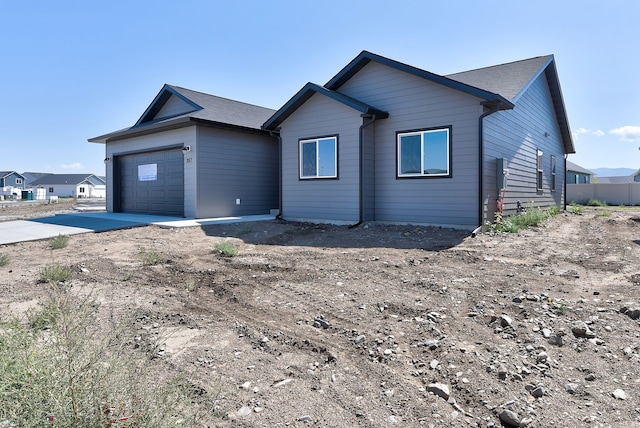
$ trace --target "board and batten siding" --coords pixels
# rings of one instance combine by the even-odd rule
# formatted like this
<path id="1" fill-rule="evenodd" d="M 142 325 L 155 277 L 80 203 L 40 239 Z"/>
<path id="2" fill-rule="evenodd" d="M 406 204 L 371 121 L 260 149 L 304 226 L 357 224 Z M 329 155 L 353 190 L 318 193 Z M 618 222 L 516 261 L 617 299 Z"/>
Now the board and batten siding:
<path id="1" fill-rule="evenodd" d="M 375 220 L 384 223 L 404 223 L 440 225 L 465 229 L 472 229 L 478 226 L 478 205 L 479 151 L 478 118 L 482 111 L 479 98 L 461 92 L 375 62 L 370 62 L 338 90 L 343 93 L 389 113 L 389 118 L 375 122 Z M 396 132 L 401 131 L 424 129 L 435 127 L 451 127 L 451 178 L 397 178 L 397 153 Z"/>
<path id="2" fill-rule="evenodd" d="M 106 143 L 106 157 L 110 159 L 106 164 L 106 176 L 107 188 L 106 207 L 108 212 L 113 212 L 114 208 L 114 161 L 116 156 L 144 152 L 157 151 L 168 147 L 189 146 L 195 151 L 196 135 L 196 126 L 190 126 L 182 128 L 164 131 L 156 133 L 119 140 Z M 195 217 L 195 181 L 196 171 L 194 162 L 184 164 L 184 213 L 185 217 Z"/>
<path id="3" fill-rule="evenodd" d="M 278 139 L 269 136 L 237 132 L 199 126 L 197 132 L 197 192 L 198 196 L 196 218 L 202 218 L 268 214 L 270 210 L 278 208 Z"/>
<path id="4" fill-rule="evenodd" d="M 564 198 L 565 166 L 564 154 L 560 131 L 546 78 L 543 72 L 516 102 L 514 109 L 497 112 L 484 118 L 484 131 L 483 222 L 493 221 L 498 196 L 496 162 L 496 158 L 506 158 L 508 166 L 507 187 L 505 193 L 505 214 L 514 214 L 519 200 L 525 209 L 533 204 L 536 208 L 563 204 Z M 537 150 L 543 150 L 543 191 L 537 191 Z M 551 192 L 551 155 L 556 157 L 556 190 Z"/>
<path id="5" fill-rule="evenodd" d="M 284 121 L 281 127 L 282 149 L 282 217 L 289 220 L 345 224 L 356 223 L 359 219 L 359 127 L 362 123 L 360 112 L 321 94 L 316 93 Z M 299 179 L 299 140 L 326 136 L 338 136 L 338 178 Z"/>

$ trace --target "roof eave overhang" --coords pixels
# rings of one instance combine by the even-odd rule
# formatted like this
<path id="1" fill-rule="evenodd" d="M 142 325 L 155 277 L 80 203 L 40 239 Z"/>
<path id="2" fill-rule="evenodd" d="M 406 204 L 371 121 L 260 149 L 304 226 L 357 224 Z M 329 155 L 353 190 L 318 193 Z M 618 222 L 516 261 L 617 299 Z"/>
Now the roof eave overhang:
<path id="1" fill-rule="evenodd" d="M 166 83 L 142 115 L 134 125 L 134 127 L 143 125 L 153 120 L 153 118 L 161 109 L 171 96 L 175 96 L 177 97 L 192 107 L 194 111 L 202 110 L 203 108 L 186 97 Z"/>
<path id="2" fill-rule="evenodd" d="M 123 130 L 88 139 L 88 142 L 105 144 L 109 142 L 117 141 L 140 136 L 147 135 L 163 131 L 182 128 L 195 125 L 205 126 L 214 128 L 232 130 L 255 134 L 268 134 L 268 132 L 259 128 L 254 128 L 191 117 L 183 117 L 176 119 L 144 126 L 136 126 Z"/>
<path id="3" fill-rule="evenodd" d="M 310 98 L 317 93 L 324 95 L 332 99 L 356 110 L 365 115 L 374 115 L 380 119 L 389 117 L 388 112 L 383 111 L 340 93 L 326 88 L 310 82 L 301 89 L 282 107 L 269 119 L 263 124 L 262 129 L 273 131 L 278 128 L 281 123 L 300 107 Z"/>

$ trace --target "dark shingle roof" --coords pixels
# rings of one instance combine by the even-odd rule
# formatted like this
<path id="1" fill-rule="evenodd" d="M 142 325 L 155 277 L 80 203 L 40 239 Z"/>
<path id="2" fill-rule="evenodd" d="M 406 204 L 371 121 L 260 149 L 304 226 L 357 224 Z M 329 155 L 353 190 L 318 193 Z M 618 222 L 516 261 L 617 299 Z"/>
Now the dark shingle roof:
<path id="1" fill-rule="evenodd" d="M 545 68 L 553 59 L 553 55 L 548 55 L 514 62 L 451 74 L 447 75 L 447 77 L 474 87 L 481 88 L 490 92 L 501 95 L 510 101 L 515 103 L 519 95 L 524 92 L 529 85 L 537 76 L 543 72 Z"/>
<path id="2" fill-rule="evenodd" d="M 567 160 L 566 163 L 566 170 L 569 171 L 576 172 L 584 174 L 593 175 L 595 175 L 595 173 L 589 170 L 578 165 Z"/>
<path id="3" fill-rule="evenodd" d="M 103 143 L 111 139 L 120 139 L 157 131 L 164 128 L 169 129 L 188 125 L 197 122 L 220 127 L 242 129 L 255 132 L 262 132 L 261 125 L 273 114 L 275 110 L 246 103 L 212 95 L 172 85 L 165 84 L 158 94 L 134 126 L 90 139 L 87 141 Z M 186 113 L 173 116 L 164 119 L 154 120 L 155 116 L 171 96 L 176 96 L 191 106 L 192 110 Z"/>
<path id="4" fill-rule="evenodd" d="M 48 174 L 32 182 L 31 185 L 37 186 L 40 185 L 58 185 L 67 184 L 76 185 L 81 183 L 95 174 Z"/>

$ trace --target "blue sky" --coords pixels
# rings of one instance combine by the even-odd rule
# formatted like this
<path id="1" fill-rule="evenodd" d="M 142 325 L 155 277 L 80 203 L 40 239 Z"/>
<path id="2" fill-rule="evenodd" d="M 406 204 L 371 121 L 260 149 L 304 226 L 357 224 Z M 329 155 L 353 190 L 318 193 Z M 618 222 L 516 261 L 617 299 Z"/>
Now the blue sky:
<path id="1" fill-rule="evenodd" d="M 309 81 L 324 84 L 363 49 L 437 73 L 445 74 L 554 53 L 577 152 L 568 159 L 587 168 L 610 167 L 640 168 L 640 63 L 638 27 L 640 4 L 637 0 L 575 1 L 552 0 L 418 1 L 358 0 L 318 1 L 194 1 L 44 1 L 26 2 L 3 1 L 0 10 L 0 170 L 32 171 L 62 173 L 104 173 L 104 147 L 86 139 L 133 125 L 165 83 L 277 109 Z"/>

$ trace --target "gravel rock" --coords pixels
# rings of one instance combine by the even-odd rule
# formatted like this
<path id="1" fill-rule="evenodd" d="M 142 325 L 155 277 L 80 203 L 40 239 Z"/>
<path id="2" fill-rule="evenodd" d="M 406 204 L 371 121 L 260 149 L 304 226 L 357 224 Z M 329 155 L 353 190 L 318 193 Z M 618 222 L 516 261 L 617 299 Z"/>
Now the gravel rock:
<path id="1" fill-rule="evenodd" d="M 500 420 L 505 426 L 509 427 L 516 428 L 520 426 L 520 419 L 517 413 L 513 411 L 505 409 L 499 415 Z"/>
<path id="2" fill-rule="evenodd" d="M 621 389 L 615 389 L 612 394 L 614 398 L 615 398 L 619 400 L 626 400 L 627 398 L 627 394 Z"/>
<path id="3" fill-rule="evenodd" d="M 500 318 L 500 323 L 502 327 L 504 327 L 511 326 L 513 321 L 512 318 L 507 315 L 503 314 Z"/>
<path id="4" fill-rule="evenodd" d="M 433 383 L 428 385 L 427 390 L 427 391 L 432 393 L 446 400 L 448 400 L 450 396 L 450 391 L 448 386 L 444 384 L 440 383 Z"/>
<path id="5" fill-rule="evenodd" d="M 575 383 L 568 383 L 565 385 L 565 389 L 568 393 L 572 394 L 576 394 L 578 391 L 579 385 Z"/>

